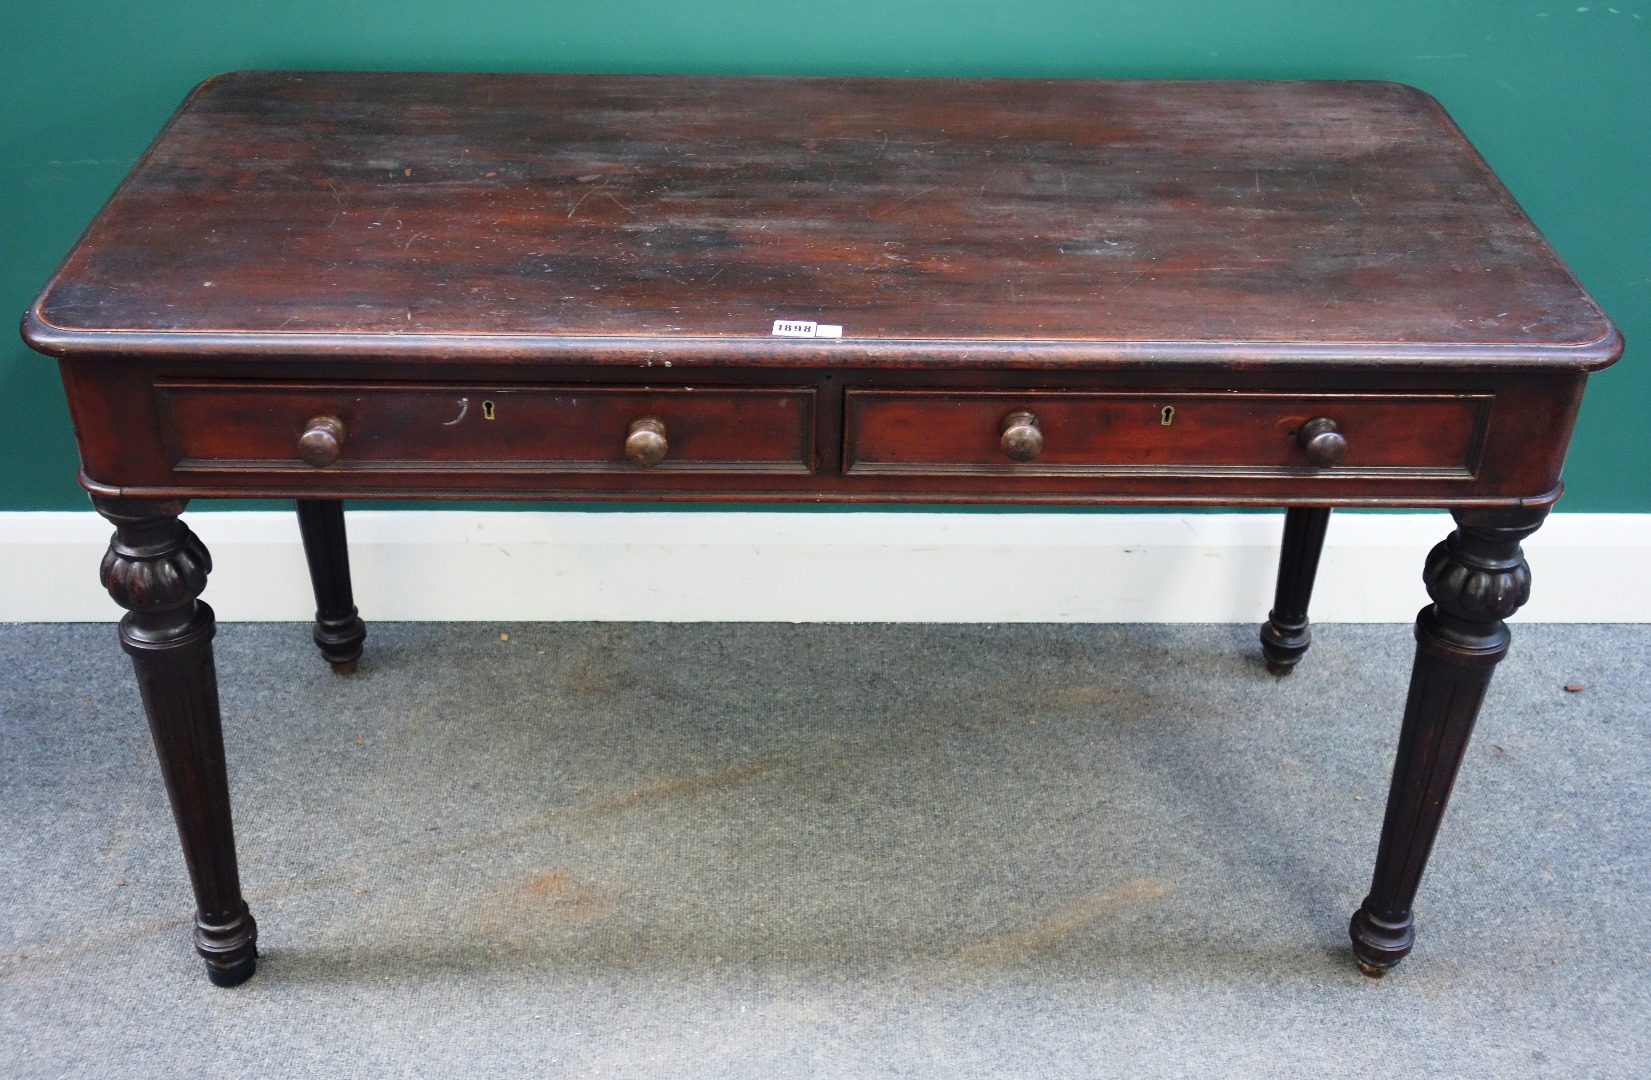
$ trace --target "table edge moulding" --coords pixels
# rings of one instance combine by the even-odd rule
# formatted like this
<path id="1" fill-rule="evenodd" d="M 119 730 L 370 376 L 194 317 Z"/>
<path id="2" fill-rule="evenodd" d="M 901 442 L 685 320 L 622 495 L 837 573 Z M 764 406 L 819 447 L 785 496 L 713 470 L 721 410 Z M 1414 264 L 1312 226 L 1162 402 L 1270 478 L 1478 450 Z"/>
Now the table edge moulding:
<path id="1" fill-rule="evenodd" d="M 1273 674 L 1290 673 L 1310 645 L 1308 606 L 1332 506 L 1447 507 L 1457 526 L 1425 559 L 1415 661 L 1371 889 L 1349 925 L 1355 960 L 1379 976 L 1413 948 L 1413 902 L 1479 707 L 1531 581 L 1520 547 L 1552 506 L 1587 375 L 1619 357 L 1623 340 L 1434 99 L 1400 83 L 236 72 L 197 86 L 81 237 L 22 320 L 25 341 L 59 362 L 92 505 L 116 526 L 100 577 L 116 601 L 196 896 L 195 942 L 213 982 L 233 986 L 255 971 L 257 928 L 240 890 L 205 588 L 212 560 L 180 516 L 190 498 L 294 499 L 316 598 L 315 643 L 339 673 L 355 669 L 367 632 L 352 597 L 342 499 L 396 498 L 1283 506 L 1286 510 L 1275 602 L 1260 635 Z"/>

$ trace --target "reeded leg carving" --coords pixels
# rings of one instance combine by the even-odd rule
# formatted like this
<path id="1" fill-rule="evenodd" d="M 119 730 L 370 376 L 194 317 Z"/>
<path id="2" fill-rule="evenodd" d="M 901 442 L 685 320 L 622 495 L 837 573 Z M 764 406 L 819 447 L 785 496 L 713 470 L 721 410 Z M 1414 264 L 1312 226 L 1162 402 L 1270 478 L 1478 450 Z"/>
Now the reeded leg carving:
<path id="1" fill-rule="evenodd" d="M 353 600 L 342 501 L 335 499 L 298 499 L 295 503 L 317 607 L 313 638 L 337 674 L 348 674 L 354 671 L 361 654 L 366 631 Z"/>
<path id="2" fill-rule="evenodd" d="M 1511 638 L 1504 622 L 1529 598 L 1530 576 L 1519 543 L 1539 527 L 1548 511 L 1541 509 L 1493 511 L 1463 510 L 1453 512 L 1458 528 L 1428 555 L 1423 577 L 1433 603 L 1420 612 L 1416 625 L 1417 651 L 1370 894 L 1352 918 L 1349 931 L 1357 961 L 1367 975 L 1380 976 L 1410 953 L 1414 942 L 1412 905 L 1494 667 L 1505 655 Z"/>
<path id="3" fill-rule="evenodd" d="M 1289 674 L 1308 649 L 1311 639 L 1308 616 L 1308 608 L 1331 511 L 1329 507 L 1291 507 L 1286 514 L 1274 605 L 1260 631 L 1260 639 L 1268 670 L 1278 676 Z"/>
<path id="4" fill-rule="evenodd" d="M 178 518 L 183 501 L 92 497 L 97 510 L 117 527 L 100 569 L 100 580 L 127 613 L 120 622 L 119 638 L 132 660 L 198 905 L 194 940 L 212 983 L 234 986 L 254 974 L 257 927 L 243 898 L 239 881 L 211 640 L 216 630 L 212 609 L 198 599 L 212 565 L 205 547 Z"/>

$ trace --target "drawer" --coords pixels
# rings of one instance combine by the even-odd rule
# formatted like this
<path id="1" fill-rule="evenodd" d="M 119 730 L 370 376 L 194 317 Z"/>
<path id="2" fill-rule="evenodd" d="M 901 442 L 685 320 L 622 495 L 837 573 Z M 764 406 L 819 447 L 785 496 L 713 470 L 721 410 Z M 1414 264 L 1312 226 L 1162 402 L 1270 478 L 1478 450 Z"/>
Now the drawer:
<path id="1" fill-rule="evenodd" d="M 155 383 L 160 416 L 174 472 L 270 471 L 429 472 L 807 473 L 812 471 L 813 391 L 808 388 L 501 386 L 254 383 L 170 380 Z M 631 438 L 639 421 L 653 421 L 652 434 Z M 299 444 L 309 431 L 309 459 Z"/>
<path id="2" fill-rule="evenodd" d="M 845 470 L 851 474 L 1098 476 L 1130 474 L 1473 478 L 1492 395 L 1452 393 L 1093 392 L 1049 390 L 965 392 L 851 389 L 846 394 Z M 1307 428 L 1307 435 L 1331 430 L 1342 442 L 1324 438 L 1309 452 L 1302 431 L 1313 420 L 1331 420 Z M 1006 432 L 1005 420 L 1023 411 L 1017 432 Z M 1028 460 L 1011 459 L 1009 449 L 1019 451 Z M 1322 463 L 1343 451 L 1333 465 Z"/>

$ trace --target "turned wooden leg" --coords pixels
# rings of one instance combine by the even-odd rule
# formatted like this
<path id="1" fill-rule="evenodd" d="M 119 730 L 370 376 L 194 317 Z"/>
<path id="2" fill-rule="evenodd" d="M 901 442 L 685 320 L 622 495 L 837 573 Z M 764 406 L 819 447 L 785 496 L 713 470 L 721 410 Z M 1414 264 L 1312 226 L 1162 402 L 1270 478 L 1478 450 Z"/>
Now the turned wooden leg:
<path id="1" fill-rule="evenodd" d="M 239 881 L 211 640 L 216 632 L 213 610 L 198 599 L 212 565 L 205 547 L 178 518 L 183 501 L 92 497 L 97 510 L 117 527 L 100 569 L 100 579 L 115 600 L 128 611 L 119 625 L 119 639 L 132 660 L 198 906 L 193 940 L 213 983 L 234 986 L 254 974 L 257 928 L 243 898 Z"/>
<path id="2" fill-rule="evenodd" d="M 1288 675 L 1308 649 L 1311 639 L 1308 616 L 1308 609 L 1331 510 L 1327 507 L 1293 507 L 1287 509 L 1273 609 L 1260 631 L 1260 639 L 1268 670 L 1275 675 Z"/>
<path id="3" fill-rule="evenodd" d="M 1529 598 L 1530 576 L 1519 543 L 1539 527 L 1547 511 L 1542 508 L 1521 510 L 1455 510 L 1457 529 L 1429 554 L 1423 576 L 1433 603 L 1419 612 L 1415 632 L 1418 645 L 1371 890 L 1351 921 L 1349 930 L 1357 962 L 1367 975 L 1379 976 L 1402 960 L 1414 946 L 1412 905 L 1493 670 L 1507 652 L 1510 636 L 1504 621 Z"/>
<path id="4" fill-rule="evenodd" d="M 298 499 L 296 503 L 299 523 L 317 607 L 313 638 L 336 673 L 347 674 L 355 671 L 367 631 L 353 601 L 342 501 L 335 499 Z"/>

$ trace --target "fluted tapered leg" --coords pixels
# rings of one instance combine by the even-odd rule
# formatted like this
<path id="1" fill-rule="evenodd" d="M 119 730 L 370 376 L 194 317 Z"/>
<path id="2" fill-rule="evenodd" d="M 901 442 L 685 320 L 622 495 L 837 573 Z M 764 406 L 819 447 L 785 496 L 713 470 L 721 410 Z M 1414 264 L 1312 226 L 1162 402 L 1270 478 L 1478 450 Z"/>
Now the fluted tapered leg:
<path id="1" fill-rule="evenodd" d="M 1269 671 L 1276 675 L 1288 675 L 1308 649 L 1311 639 L 1308 609 L 1331 511 L 1329 507 L 1292 507 L 1287 510 L 1273 607 L 1260 631 L 1260 641 Z"/>
<path id="2" fill-rule="evenodd" d="M 228 987 L 247 980 L 255 971 L 257 928 L 242 896 L 239 880 L 212 648 L 216 620 L 210 607 L 199 600 L 212 564 L 205 547 L 178 518 L 184 503 L 174 500 L 128 500 L 93 496 L 97 510 L 117 526 L 99 577 L 114 599 L 129 612 L 120 622 L 119 638 L 133 665 L 197 902 L 194 942 L 212 982 Z"/>
<path id="3" fill-rule="evenodd" d="M 362 652 L 366 629 L 353 600 L 342 500 L 333 499 L 298 499 L 296 503 L 299 523 L 317 607 L 313 637 L 324 656 L 339 674 L 348 674 L 354 670 Z"/>
<path id="4" fill-rule="evenodd" d="M 1511 637 L 1504 622 L 1529 598 L 1530 576 L 1519 544 L 1540 526 L 1547 508 L 1531 510 L 1455 511 L 1457 529 L 1428 556 L 1423 579 L 1434 602 L 1420 612 L 1416 625 L 1417 650 L 1371 890 L 1349 925 L 1354 952 L 1363 972 L 1377 977 L 1403 959 L 1414 945 L 1412 906 L 1494 667 L 1506 654 Z"/>

